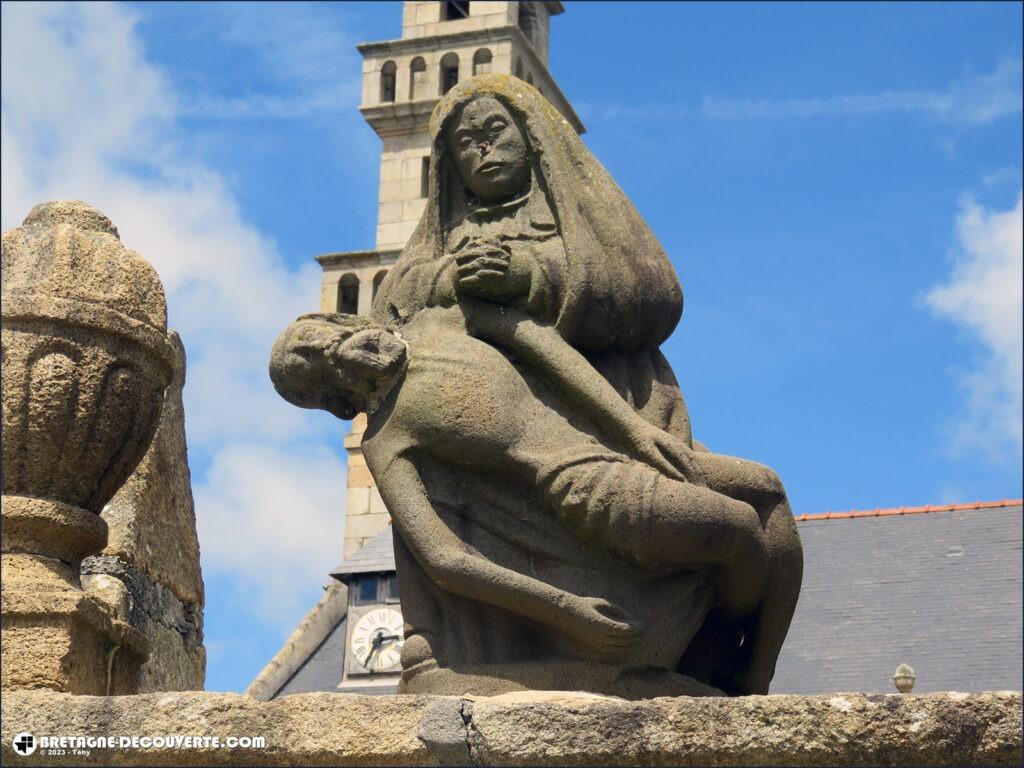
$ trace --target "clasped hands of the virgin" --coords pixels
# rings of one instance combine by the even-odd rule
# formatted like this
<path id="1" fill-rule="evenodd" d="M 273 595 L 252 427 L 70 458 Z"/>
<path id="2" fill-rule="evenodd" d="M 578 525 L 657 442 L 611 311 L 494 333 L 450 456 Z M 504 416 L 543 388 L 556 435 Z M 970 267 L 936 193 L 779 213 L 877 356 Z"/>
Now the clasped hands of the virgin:
<path id="1" fill-rule="evenodd" d="M 459 293 L 479 298 L 500 301 L 509 301 L 528 293 L 530 289 L 530 269 L 523 256 L 514 252 L 507 244 L 495 238 L 483 237 L 469 240 L 466 245 L 453 254 L 456 265 L 456 288 Z"/>

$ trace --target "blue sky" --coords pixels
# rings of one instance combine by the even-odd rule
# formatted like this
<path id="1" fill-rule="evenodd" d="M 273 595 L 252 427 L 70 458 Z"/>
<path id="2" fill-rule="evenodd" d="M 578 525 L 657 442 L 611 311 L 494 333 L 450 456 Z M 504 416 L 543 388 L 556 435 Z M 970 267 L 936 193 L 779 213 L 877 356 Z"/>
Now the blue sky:
<path id="1" fill-rule="evenodd" d="M 665 347 L 688 400 L 697 438 L 717 451 L 759 459 L 780 472 L 797 513 L 1021 496 L 1021 5 L 1014 3 L 861 4 L 569 3 L 552 25 L 550 69 L 588 127 L 585 141 L 634 201 L 674 260 L 687 295 L 683 321 Z M 181 331 L 188 353 L 187 428 L 207 591 L 208 689 L 241 690 L 272 656 L 319 593 L 328 569 L 340 559 L 344 488 L 343 423 L 290 407 L 274 395 L 265 374 L 270 343 L 285 322 L 317 306 L 319 275 L 312 254 L 373 247 L 379 141 L 357 112 L 361 66 L 355 43 L 400 35 L 400 3 L 33 5 L 3 3 L 3 229 L 16 226 L 34 203 L 51 198 L 85 198 L 112 217 L 126 243 L 157 265 L 169 292 L 171 324 Z"/>

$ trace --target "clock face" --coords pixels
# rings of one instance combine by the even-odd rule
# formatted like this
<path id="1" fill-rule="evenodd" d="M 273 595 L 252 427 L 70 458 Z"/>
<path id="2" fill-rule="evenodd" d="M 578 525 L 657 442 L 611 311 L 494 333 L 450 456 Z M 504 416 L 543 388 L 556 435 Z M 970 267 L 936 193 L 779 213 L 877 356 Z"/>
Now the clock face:
<path id="1" fill-rule="evenodd" d="M 400 665 L 400 655 L 404 641 L 403 620 L 399 612 L 391 608 L 384 607 L 369 611 L 358 619 L 351 632 L 349 652 L 357 670 L 371 672 L 386 672 Z"/>

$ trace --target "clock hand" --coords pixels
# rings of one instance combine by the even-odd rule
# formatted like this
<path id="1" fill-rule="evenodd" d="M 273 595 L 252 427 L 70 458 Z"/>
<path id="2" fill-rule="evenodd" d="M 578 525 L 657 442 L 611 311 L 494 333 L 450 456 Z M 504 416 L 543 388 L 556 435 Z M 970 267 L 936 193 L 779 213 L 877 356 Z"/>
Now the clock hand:
<path id="1" fill-rule="evenodd" d="M 371 661 L 374 655 L 379 649 L 378 645 L 374 644 L 371 649 L 366 659 L 363 663 L 363 666 L 369 669 Z"/>

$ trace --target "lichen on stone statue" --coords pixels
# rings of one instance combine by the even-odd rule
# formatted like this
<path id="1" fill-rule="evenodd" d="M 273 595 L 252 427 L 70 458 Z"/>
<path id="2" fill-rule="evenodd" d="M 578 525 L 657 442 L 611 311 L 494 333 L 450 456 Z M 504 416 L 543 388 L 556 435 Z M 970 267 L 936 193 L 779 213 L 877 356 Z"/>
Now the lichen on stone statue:
<path id="1" fill-rule="evenodd" d="M 630 697 L 766 693 L 799 594 L 803 553 L 783 488 L 773 471 L 754 462 L 714 454 L 692 440 L 689 417 L 670 365 L 658 348 L 681 318 L 682 290 L 666 255 L 631 203 L 556 111 L 531 86 L 505 75 L 482 75 L 460 84 L 443 98 L 433 113 L 428 199 L 422 221 L 374 299 L 372 319 L 324 314 L 303 316 L 283 333 L 272 352 L 271 375 L 279 392 L 297 405 L 324 409 L 341 418 L 368 413 L 362 451 L 394 521 L 396 556 L 406 628 L 400 692 L 489 695 L 522 688 L 584 690 Z"/>

